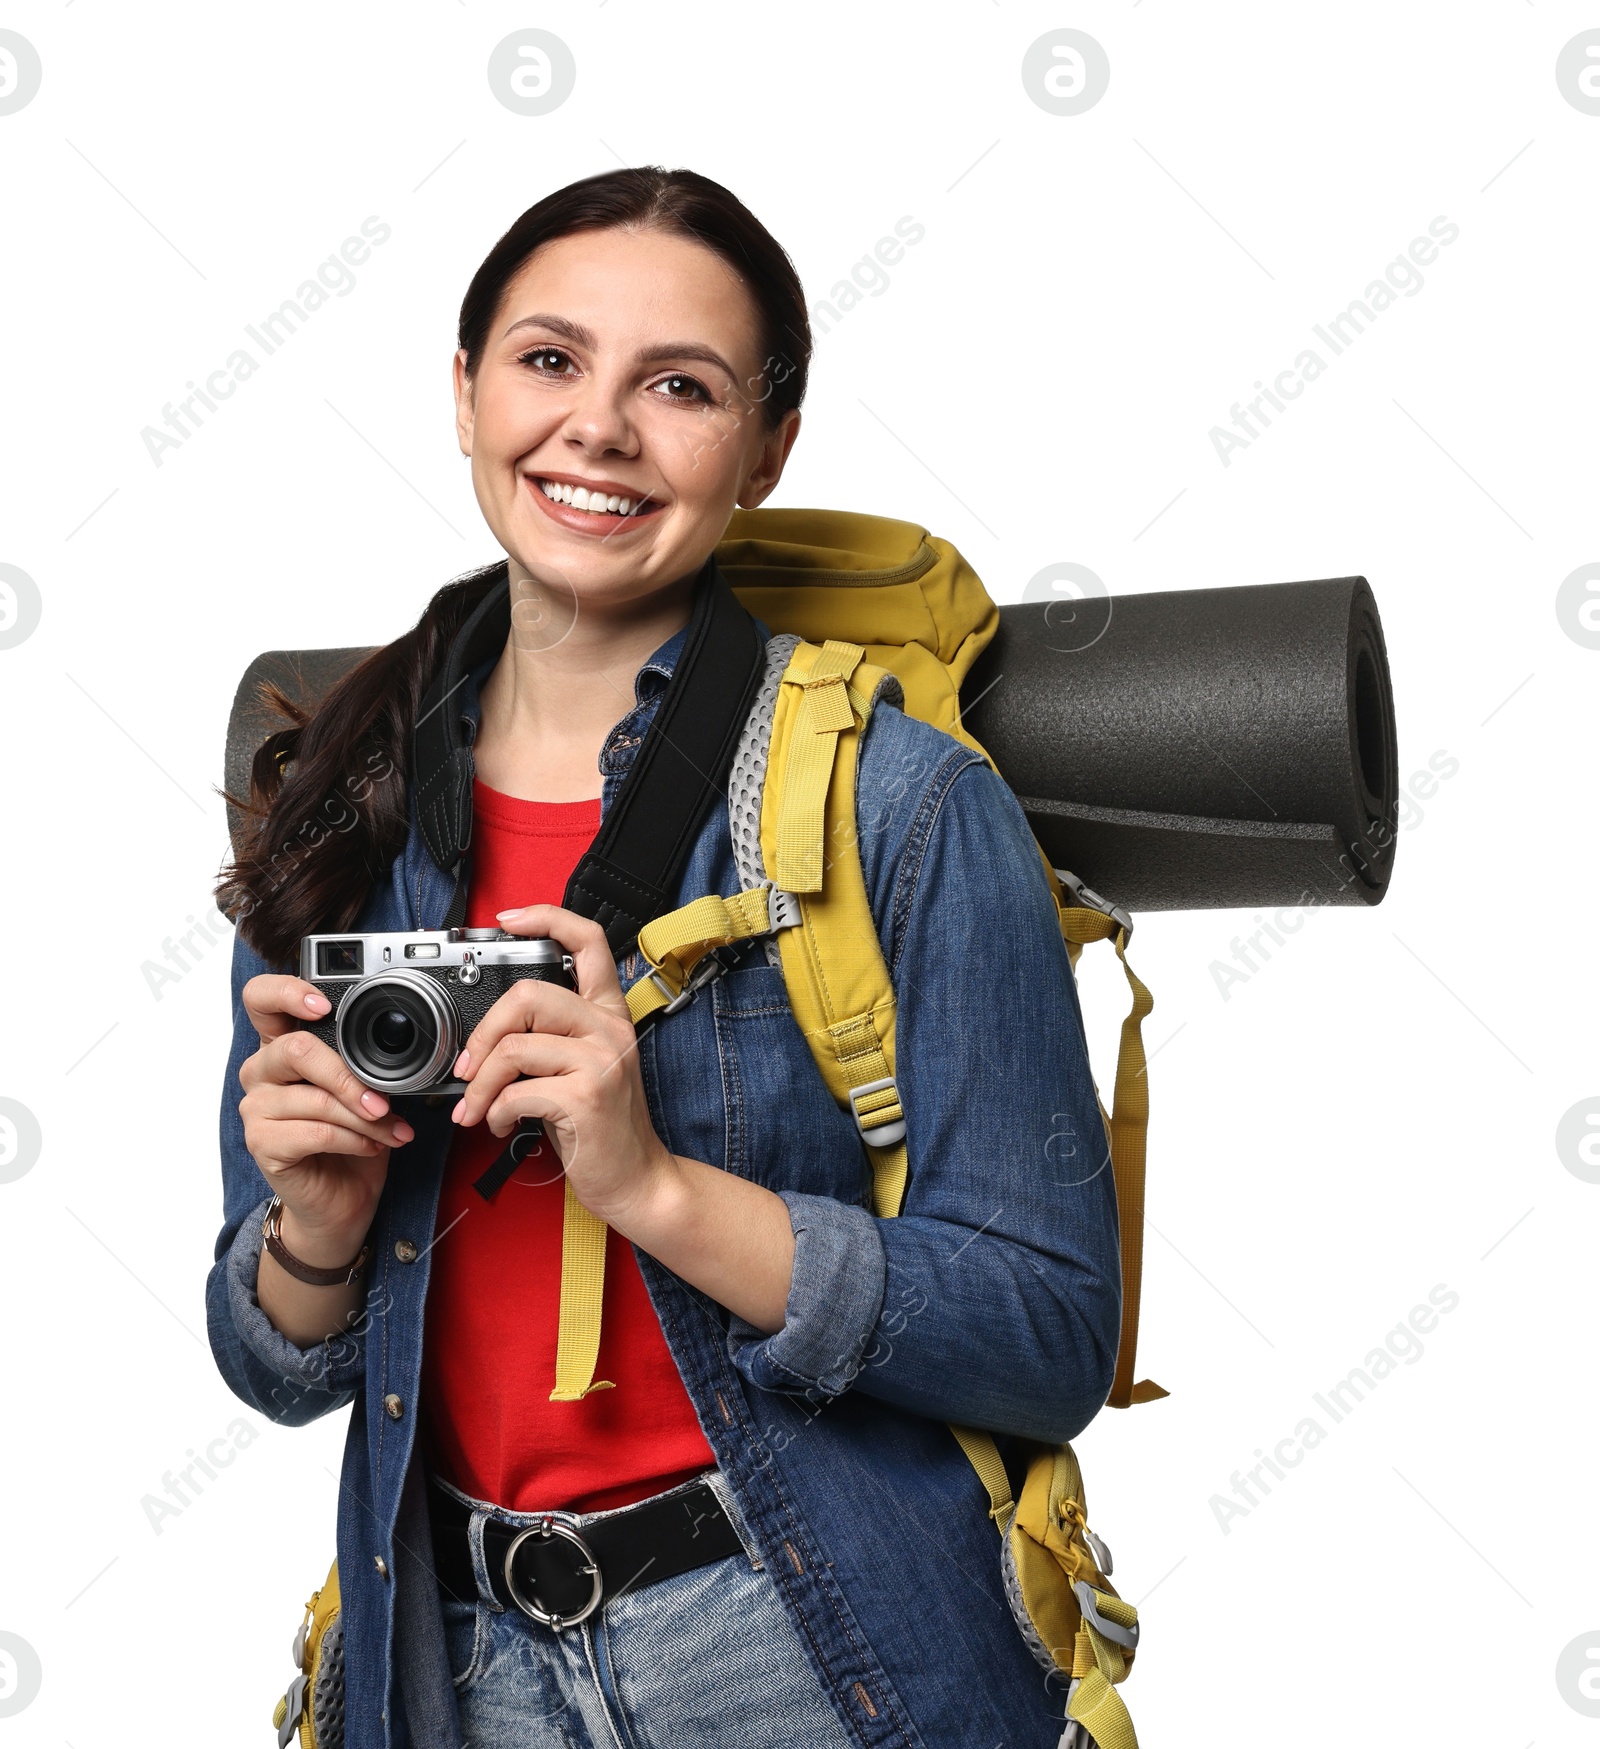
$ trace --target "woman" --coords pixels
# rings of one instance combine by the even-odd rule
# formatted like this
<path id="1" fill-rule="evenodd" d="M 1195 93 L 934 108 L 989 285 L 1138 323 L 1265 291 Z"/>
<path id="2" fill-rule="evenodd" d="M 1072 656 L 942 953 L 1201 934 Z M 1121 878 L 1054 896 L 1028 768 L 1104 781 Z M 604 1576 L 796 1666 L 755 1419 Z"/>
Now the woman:
<path id="1" fill-rule="evenodd" d="M 641 962 L 559 900 L 630 771 L 674 674 L 701 592 L 724 589 L 711 554 L 736 505 L 757 506 L 775 489 L 798 432 L 811 343 L 801 287 L 785 252 L 728 190 L 695 174 L 649 168 L 594 176 L 547 197 L 512 225 L 467 289 L 455 362 L 457 429 L 481 509 L 508 561 L 444 588 L 412 631 L 378 653 L 255 760 L 252 801 L 262 829 L 220 889 L 237 922 L 234 1041 L 221 1113 L 226 1218 L 209 1284 L 210 1334 L 223 1376 L 245 1401 L 288 1425 L 352 1404 L 338 1521 L 350 1745 L 1055 1745 L 1064 1693 L 1041 1677 L 1007 1609 L 985 1496 L 945 1423 L 1058 1442 L 1076 1436 L 1107 1397 L 1119 1331 L 1116 1214 L 1109 1172 L 1060 1172 L 1051 1140 L 1103 1135 L 1055 908 L 1018 802 L 971 748 L 880 703 L 858 753 L 859 853 L 899 1007 L 897 1066 L 911 1175 L 901 1217 L 875 1219 L 856 1126 L 830 1099 L 759 940 L 682 1009 L 636 1038 L 623 997 Z M 395 1109 L 308 1030 L 329 1003 L 289 969 L 309 932 L 439 929 L 449 922 L 554 938 L 575 960 L 577 991 L 524 980 L 490 1007 L 455 1066 L 462 1098 Z M 602 1332 L 592 1391 L 554 1402 L 564 1183 L 608 1226 Z M 673 903 L 741 887 L 725 808 L 710 809 L 691 843 Z M 437 853 L 439 798 L 470 795 L 470 857 L 455 867 Z M 522 1118 L 542 1119 L 546 1139 L 505 1178 L 491 1169 Z M 470 660 L 483 625 L 491 597 L 509 612 L 503 639 Z"/>

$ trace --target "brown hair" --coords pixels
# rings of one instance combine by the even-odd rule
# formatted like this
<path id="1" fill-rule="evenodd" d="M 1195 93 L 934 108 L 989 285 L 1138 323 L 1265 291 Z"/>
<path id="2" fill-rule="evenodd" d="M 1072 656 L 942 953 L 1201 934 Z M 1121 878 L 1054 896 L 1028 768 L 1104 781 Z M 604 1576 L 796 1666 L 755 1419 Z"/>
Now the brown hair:
<path id="1" fill-rule="evenodd" d="M 457 631 L 494 584 L 501 567 L 497 563 L 459 577 L 439 590 L 413 628 L 344 675 L 312 713 L 269 686 L 264 696 L 288 721 L 253 756 L 248 798 L 226 797 L 246 815 L 248 841 L 218 878 L 215 897 L 247 942 L 272 964 L 288 964 L 304 934 L 349 929 L 406 839 L 409 827 L 407 788 L 411 735 L 418 708 Z M 555 191 L 523 213 L 497 242 L 474 275 L 461 305 L 457 334 L 469 377 L 477 368 L 509 282 L 541 245 L 576 232 L 622 227 L 654 228 L 696 240 L 718 254 L 746 283 L 761 318 L 764 364 L 750 395 L 771 430 L 804 399 L 812 343 L 801 283 L 789 256 L 753 214 L 725 187 L 692 171 L 651 166 L 600 173 Z"/>

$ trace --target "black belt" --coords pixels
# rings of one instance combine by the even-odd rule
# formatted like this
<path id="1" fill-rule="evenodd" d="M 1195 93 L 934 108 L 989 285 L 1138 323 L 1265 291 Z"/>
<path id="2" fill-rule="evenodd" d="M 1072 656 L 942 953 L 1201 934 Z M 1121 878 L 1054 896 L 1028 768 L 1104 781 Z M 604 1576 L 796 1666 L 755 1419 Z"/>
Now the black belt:
<path id="1" fill-rule="evenodd" d="M 545 1514 L 529 1525 L 508 1524 L 490 1517 L 484 1524 L 484 1550 L 489 1581 L 496 1600 L 560 1631 L 585 1619 L 612 1596 L 643 1587 L 743 1551 L 742 1541 L 708 1482 L 701 1481 L 684 1490 L 643 1502 L 577 1529 L 568 1521 L 572 1514 Z M 469 1538 L 472 1509 L 438 1486 L 429 1486 L 435 1568 L 442 1593 L 470 1603 L 478 1598 Z"/>

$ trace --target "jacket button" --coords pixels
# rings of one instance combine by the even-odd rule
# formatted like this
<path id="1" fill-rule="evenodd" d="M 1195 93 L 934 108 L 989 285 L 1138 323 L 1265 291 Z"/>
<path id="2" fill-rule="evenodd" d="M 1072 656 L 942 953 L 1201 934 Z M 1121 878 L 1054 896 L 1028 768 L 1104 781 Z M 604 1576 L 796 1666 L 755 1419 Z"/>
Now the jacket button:
<path id="1" fill-rule="evenodd" d="M 397 1420 L 402 1417 L 404 1410 L 403 1400 L 398 1394 L 390 1393 L 384 1397 L 384 1406 L 387 1413 L 391 1418 Z"/>
<path id="2" fill-rule="evenodd" d="M 375 1556 L 374 1559 L 375 1568 L 380 1578 L 387 1580 L 389 1575 L 388 1567 L 386 1562 L 382 1556 Z"/>
<path id="3" fill-rule="evenodd" d="M 414 1243 L 407 1239 L 402 1239 L 396 1243 L 394 1249 L 395 1255 L 400 1262 L 408 1264 L 414 1262 L 418 1255 L 418 1250 Z"/>

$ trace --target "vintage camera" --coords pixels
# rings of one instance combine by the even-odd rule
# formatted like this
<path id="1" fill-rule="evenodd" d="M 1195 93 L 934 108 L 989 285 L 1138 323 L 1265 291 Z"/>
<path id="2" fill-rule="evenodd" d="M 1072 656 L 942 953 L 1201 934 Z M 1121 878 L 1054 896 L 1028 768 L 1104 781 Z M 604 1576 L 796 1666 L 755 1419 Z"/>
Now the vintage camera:
<path id="1" fill-rule="evenodd" d="M 369 1087 L 385 1094 L 459 1095 L 466 1085 L 451 1077 L 451 1068 L 473 1028 L 496 1000 L 519 980 L 534 978 L 577 990 L 574 961 L 553 939 L 515 936 L 495 927 L 431 931 L 307 936 L 300 944 L 300 977 L 314 984 L 334 1006 L 326 1017 L 304 1027 L 335 1049 L 349 1068 Z"/>

